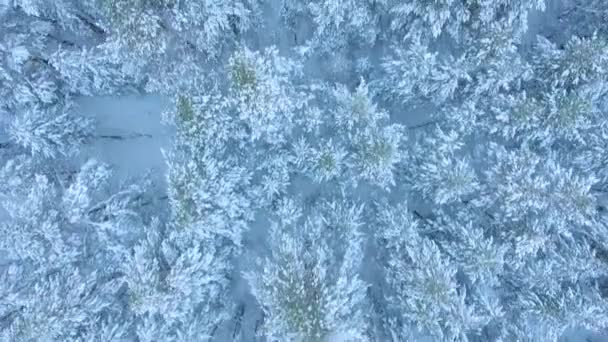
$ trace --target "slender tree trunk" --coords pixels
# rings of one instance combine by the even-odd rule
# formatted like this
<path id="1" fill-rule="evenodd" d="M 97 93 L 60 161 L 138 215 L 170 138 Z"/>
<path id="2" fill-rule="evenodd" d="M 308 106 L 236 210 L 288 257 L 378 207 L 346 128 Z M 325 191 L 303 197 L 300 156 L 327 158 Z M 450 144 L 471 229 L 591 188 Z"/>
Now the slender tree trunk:
<path id="1" fill-rule="evenodd" d="M 233 337 L 233 341 L 237 341 L 241 335 L 242 321 L 243 317 L 245 313 L 245 305 L 241 302 L 237 307 L 237 308 L 234 318 L 233 316 L 234 326 L 232 337 Z"/>

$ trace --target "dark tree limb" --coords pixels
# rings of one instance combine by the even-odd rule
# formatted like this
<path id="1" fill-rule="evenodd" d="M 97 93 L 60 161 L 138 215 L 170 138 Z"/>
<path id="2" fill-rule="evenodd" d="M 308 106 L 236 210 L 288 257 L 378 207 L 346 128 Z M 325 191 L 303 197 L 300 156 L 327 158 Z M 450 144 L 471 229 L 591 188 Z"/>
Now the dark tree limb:
<path id="1" fill-rule="evenodd" d="M 431 125 L 440 123 L 445 121 L 445 119 L 436 119 L 438 120 L 433 120 L 422 123 L 417 125 L 408 126 L 406 127 L 410 130 L 413 130 L 426 127 Z"/>
<path id="2" fill-rule="evenodd" d="M 141 138 L 152 138 L 154 137 L 150 134 L 144 133 L 134 133 L 126 135 L 109 134 L 105 134 L 97 135 L 96 138 L 114 140 L 123 140 Z"/>
<path id="3" fill-rule="evenodd" d="M 91 19 L 87 18 L 82 14 L 76 14 L 76 17 L 80 20 L 95 33 L 99 35 L 105 35 L 108 33 L 103 28 L 93 22 Z"/>

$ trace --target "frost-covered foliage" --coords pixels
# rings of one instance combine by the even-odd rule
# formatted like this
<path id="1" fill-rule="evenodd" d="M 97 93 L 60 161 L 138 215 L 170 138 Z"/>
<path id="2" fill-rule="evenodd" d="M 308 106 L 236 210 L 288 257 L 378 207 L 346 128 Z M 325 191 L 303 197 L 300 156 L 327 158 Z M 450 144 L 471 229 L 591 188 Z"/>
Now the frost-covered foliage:
<path id="1" fill-rule="evenodd" d="M 450 55 L 444 60 L 438 59 L 437 53 L 430 52 L 427 46 L 416 40 L 407 49 L 395 48 L 395 57 L 386 61 L 384 65 L 387 75 L 389 94 L 394 95 L 404 102 L 408 102 L 421 97 L 428 98 L 441 103 L 453 97 L 458 88 L 459 83 L 470 78 L 464 59 L 454 60 Z"/>
<path id="2" fill-rule="evenodd" d="M 389 304 L 395 311 L 395 317 L 386 317 L 388 326 L 394 340 L 406 340 L 410 338 L 430 336 L 438 340 L 462 340 L 467 341 L 469 337 L 479 332 L 492 318 L 481 304 L 471 300 L 472 295 L 465 286 L 458 281 L 457 273 L 463 265 L 467 265 L 467 274 L 473 274 L 473 280 L 492 280 L 492 271 L 501 270 L 501 251 L 490 245 L 481 261 L 476 253 L 481 251 L 483 240 L 468 239 L 462 242 L 468 242 L 474 250 L 456 254 L 461 260 L 451 258 L 437 243 L 420 234 L 419 224 L 408 211 L 406 204 L 400 204 L 392 208 L 388 207 L 381 210 L 378 215 L 379 230 L 377 234 L 378 242 L 384 246 L 385 274 L 388 289 L 387 293 Z M 466 227 L 460 231 L 467 234 L 466 228 L 474 227 Z"/>
<path id="3" fill-rule="evenodd" d="M 568 331 L 582 328 L 597 331 L 608 329 L 608 232 L 606 225 L 608 182 L 608 45 L 607 6 L 603 1 L 443 0 L 275 0 L 84 0 L 0 0 L 0 341 L 161 341 L 344 342 L 349 341 L 556 342 Z M 117 95 L 129 92 L 155 92 L 173 100 L 162 116 L 173 141 L 162 149 L 165 181 L 160 187 L 140 175 L 118 180 L 100 152 L 88 145 L 102 138 L 129 144 L 125 137 L 100 132 L 95 120 L 73 105 L 77 96 Z M 528 31 L 528 20 L 559 20 L 560 32 L 550 32 L 551 21 Z M 422 121 L 410 116 L 425 110 L 429 121 Z"/>
<path id="4" fill-rule="evenodd" d="M 2 20 L 0 34 L 0 81 L 0 91 L 3 96 L 2 110 L 10 111 L 19 106 L 42 105 L 50 105 L 72 94 L 88 94 L 106 92 L 114 92 L 129 84 L 130 79 L 102 55 L 95 45 L 105 33 L 90 17 L 88 10 L 91 1 L 79 2 L 69 0 L 51 1 L 10 1 L 0 12 Z"/>
<path id="5" fill-rule="evenodd" d="M 214 247 L 213 241 L 196 237 L 191 233 L 177 227 L 168 227 L 165 231 L 157 219 L 146 228 L 144 238 L 129 251 L 124 254 L 121 269 L 124 274 L 124 280 L 127 285 L 127 304 L 134 317 L 136 333 L 140 341 L 174 341 L 209 340 L 222 321 L 226 319 L 225 308 L 230 307 L 230 300 L 226 296 L 226 290 L 230 268 L 226 254 Z"/>
<path id="6" fill-rule="evenodd" d="M 422 144 L 418 147 L 419 153 L 414 154 L 412 166 L 413 172 L 412 188 L 422 193 L 424 197 L 439 205 L 462 200 L 468 196 L 477 192 L 480 186 L 478 178 L 470 160 L 460 152 L 464 145 L 459 140 L 458 132 L 452 131 L 447 133 L 438 128 L 433 136 L 426 137 Z"/>
<path id="7" fill-rule="evenodd" d="M 95 273 L 85 274 L 73 267 L 63 268 L 47 275 L 41 275 L 34 280 L 31 286 L 23 288 L 23 275 L 24 271 L 13 265 L 3 275 L 3 287 L 20 287 L 19 291 L 4 292 L 2 304 L 4 317 L 9 319 L 9 326 L 0 332 L 0 340 L 5 341 L 82 341 L 77 336 L 80 331 L 84 331 L 89 337 L 103 333 L 98 329 L 105 324 L 104 314 L 111 313 L 116 290 L 117 283 L 113 281 L 104 279 Z M 105 337 L 120 336 L 126 336 L 120 324 L 113 324 L 111 328 L 115 331 L 105 333 Z M 5 295 L 10 295 L 5 300 Z"/>
<path id="8" fill-rule="evenodd" d="M 328 110 L 324 114 L 323 109 L 314 108 L 309 112 L 312 118 L 305 117 L 306 133 L 299 137 L 293 145 L 294 159 L 297 169 L 318 183 L 331 181 L 344 184 L 351 184 L 355 187 L 363 183 L 373 184 L 385 189 L 395 185 L 395 170 L 405 158 L 404 146 L 406 139 L 404 126 L 389 122 L 388 113 L 376 105 L 365 81 L 361 79 L 357 88 L 352 91 L 342 84 L 331 86 L 321 86 L 316 92 L 320 101 Z"/>
<path id="9" fill-rule="evenodd" d="M 50 108 L 46 110 L 34 107 L 15 117 L 9 128 L 10 137 L 18 144 L 30 150 L 32 155 L 39 155 L 45 157 L 53 157 L 59 154 L 68 156 L 73 154 L 78 150 L 79 146 L 86 142 L 92 135 L 92 122 L 88 119 L 76 115 L 70 114 L 69 109 L 61 109 L 58 113 L 54 113 Z"/>
<path id="10" fill-rule="evenodd" d="M 237 165 L 234 160 L 221 160 L 212 152 L 202 149 L 191 151 L 176 151 L 168 154 L 168 171 L 169 199 L 176 228 L 190 230 L 195 234 L 203 236 L 210 235 L 222 235 L 236 245 L 240 245 L 242 231 L 246 229 L 249 213 L 249 199 L 246 192 L 250 177 L 248 171 Z"/>
<path id="11" fill-rule="evenodd" d="M 463 31 L 483 29 L 495 22 L 502 21 L 516 27 L 520 32 L 527 29 L 528 12 L 535 9 L 545 9 L 545 0 L 526 1 L 522 0 L 501 0 L 497 1 L 471 0 L 460 1 L 454 0 L 435 0 L 431 1 L 421 0 L 415 0 L 406 2 L 395 1 L 390 11 L 395 17 L 392 23 L 392 28 L 403 32 L 405 38 L 436 38 L 444 32 L 457 39 L 463 35 Z"/>
<path id="12" fill-rule="evenodd" d="M 222 46 L 229 42 L 228 37 L 236 37 L 250 27 L 255 19 L 258 8 L 258 1 L 237 1 L 229 2 L 213 0 L 182 1 L 168 0 L 139 0 L 135 1 L 117 0 L 102 0 L 102 5 L 107 14 L 108 25 L 114 34 L 113 38 L 118 45 L 129 49 L 138 56 L 142 57 L 152 54 L 162 54 L 174 44 L 183 45 L 189 45 L 190 49 L 198 50 L 211 57 L 215 55 Z"/>
<path id="13" fill-rule="evenodd" d="M 318 214 L 308 218 L 301 217 L 301 211 L 293 201 L 286 200 L 279 211 L 286 214 L 272 223 L 270 228 L 272 253 L 270 257 L 262 261 L 259 270 L 251 271 L 246 274 L 254 295 L 262 307 L 265 315 L 263 334 L 271 340 L 286 341 L 334 341 L 340 338 L 350 341 L 366 341 L 364 334 L 366 327 L 364 310 L 366 285 L 357 275 L 362 261 L 362 240 L 359 230 L 360 220 L 358 216 L 349 217 L 350 222 L 346 223 L 338 230 L 331 226 L 331 219 Z M 329 207 L 342 206 L 342 203 L 330 203 Z M 361 212 L 354 208 L 349 213 L 356 215 Z"/>
<path id="14" fill-rule="evenodd" d="M 371 48 L 381 36 L 381 17 L 385 10 L 385 1 L 351 0 L 338 2 L 327 0 L 304 1 L 300 0 L 282 0 L 281 13 L 282 20 L 286 26 L 293 34 L 296 42 L 300 41 L 302 45 L 299 49 L 305 56 L 320 55 L 324 56 L 335 55 L 341 52 L 346 52 L 350 48 Z M 302 34 L 302 28 L 311 27 L 310 34 Z"/>
<path id="15" fill-rule="evenodd" d="M 2 99 L 0 109 L 3 116 L 10 115 L 17 108 L 39 104 L 51 104 L 60 97 L 57 84 L 53 82 L 55 78 L 52 70 L 48 65 L 48 61 L 45 57 L 46 53 L 45 49 L 46 41 L 44 37 L 51 33 L 53 29 L 51 25 L 43 21 L 29 18 L 15 10 L 8 9 L 0 13 L 2 20 L 0 35 L 0 92 Z M 15 17 L 21 16 L 25 24 Z"/>
<path id="16" fill-rule="evenodd" d="M 191 79 L 209 71 L 211 66 L 217 67 L 216 61 L 226 56 L 226 49 L 233 48 L 250 29 L 260 25 L 259 18 L 262 4 L 257 0 L 231 1 L 209 0 L 184 1 L 166 0 L 100 0 L 97 8 L 100 13 L 98 21 L 108 30 L 107 39 L 99 48 L 108 61 L 122 66 L 122 71 L 138 80 L 138 86 L 145 86 L 148 91 L 164 93 L 173 95 L 187 86 Z"/>
<path id="17" fill-rule="evenodd" d="M 519 39 L 514 34 L 514 29 L 506 24 L 498 22 L 483 30 L 476 31 L 473 37 L 452 55 L 431 50 L 432 46 L 416 38 L 409 45 L 394 44 L 391 55 L 384 58 L 382 65 L 386 82 L 379 83 L 378 86 L 385 96 L 393 100 L 399 100 L 407 104 L 429 101 L 437 105 L 443 105 L 457 103 L 461 104 L 465 99 L 474 98 L 479 102 L 488 96 L 495 96 L 502 92 L 508 92 L 530 77 L 531 68 L 518 51 Z M 465 110 L 468 108 L 459 108 L 454 110 Z M 457 115 L 454 120 L 461 118 Z"/>
<path id="18" fill-rule="evenodd" d="M 245 125 L 247 137 L 253 141 L 261 140 L 265 143 L 273 145 L 284 143 L 294 128 L 296 116 L 306 103 L 309 96 L 301 91 L 295 83 L 297 77 L 301 75 L 301 67 L 294 61 L 280 56 L 276 48 L 269 48 L 261 53 L 251 51 L 244 47 L 241 51 L 237 51 L 229 60 L 227 68 L 230 76 L 230 82 L 233 98 L 232 103 L 238 116 L 239 122 Z"/>
<path id="19" fill-rule="evenodd" d="M 0 224 L 0 231 L 3 237 L 0 247 L 3 258 L 0 308 L 3 321 L 1 336 L 3 341 L 55 341 L 60 340 L 81 341 L 84 335 L 93 338 L 96 334 L 119 335 L 125 331 L 119 322 L 107 320 L 109 316 L 120 314 L 121 309 L 117 299 L 121 281 L 115 273 L 116 265 L 111 261 L 116 259 L 115 251 L 131 238 L 125 234 L 125 227 L 135 228 L 139 223 L 132 209 L 141 191 L 134 185 L 115 193 L 111 193 L 107 183 L 110 176 L 107 167 L 94 161 L 88 161 L 68 184 L 58 184 L 53 175 L 40 173 L 43 169 L 29 157 L 7 161 L 1 172 L 2 184 L 0 207 L 6 215 Z M 111 324 L 110 331 L 99 330 L 107 324 Z"/>
<path id="20" fill-rule="evenodd" d="M 595 32 L 604 34 L 608 33 L 606 26 L 603 24 L 608 17 L 608 4 L 601 0 L 588 0 L 584 1 L 578 0 L 572 0 L 559 4 L 564 7 L 562 13 L 558 16 L 559 24 L 564 28 L 563 37 L 567 37 L 573 35 L 582 37 L 589 36 Z"/>

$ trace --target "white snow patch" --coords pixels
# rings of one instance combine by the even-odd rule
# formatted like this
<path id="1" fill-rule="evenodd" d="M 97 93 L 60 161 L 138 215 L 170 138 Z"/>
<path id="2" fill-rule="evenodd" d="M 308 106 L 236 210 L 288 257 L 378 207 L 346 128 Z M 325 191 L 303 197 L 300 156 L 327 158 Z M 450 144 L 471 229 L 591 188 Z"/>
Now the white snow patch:
<path id="1" fill-rule="evenodd" d="M 117 179 L 143 175 L 150 169 L 153 183 L 161 189 L 165 188 L 165 173 L 166 167 L 160 148 L 170 146 L 172 133 L 161 122 L 161 113 L 171 102 L 157 95 L 105 97 L 83 97 L 76 99 L 78 113 L 92 118 L 97 121 L 96 136 L 92 144 L 83 149 L 83 158 L 95 158 L 112 166 Z"/>

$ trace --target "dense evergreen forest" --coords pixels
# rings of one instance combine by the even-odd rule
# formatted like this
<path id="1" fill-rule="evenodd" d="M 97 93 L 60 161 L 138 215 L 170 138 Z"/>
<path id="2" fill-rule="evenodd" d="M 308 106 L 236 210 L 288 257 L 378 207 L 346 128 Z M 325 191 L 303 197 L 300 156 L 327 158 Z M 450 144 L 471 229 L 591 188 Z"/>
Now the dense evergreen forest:
<path id="1" fill-rule="evenodd" d="M 0 0 L 0 342 L 225 342 L 608 342 L 608 0 Z"/>

